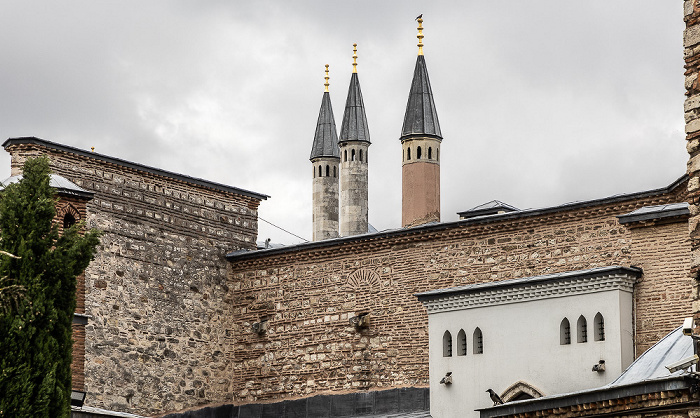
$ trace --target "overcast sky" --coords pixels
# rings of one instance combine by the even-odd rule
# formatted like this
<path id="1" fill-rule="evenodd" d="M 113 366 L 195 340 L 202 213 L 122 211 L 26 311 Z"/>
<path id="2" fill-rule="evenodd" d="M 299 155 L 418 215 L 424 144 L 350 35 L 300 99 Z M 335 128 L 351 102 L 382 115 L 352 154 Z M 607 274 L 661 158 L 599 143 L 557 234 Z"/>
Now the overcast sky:
<path id="1" fill-rule="evenodd" d="M 443 135 L 441 169 L 442 221 L 457 220 L 456 213 L 497 198 L 519 208 L 541 207 L 666 186 L 686 172 L 683 108 L 682 1 L 659 0 L 352 1 L 28 1 L 2 0 L 0 10 L 0 137 L 33 136 L 141 163 L 270 195 L 261 205 L 260 217 L 311 240 L 311 164 L 308 160 L 323 90 L 324 64 L 330 64 L 331 98 L 339 130 L 352 67 L 352 43 L 358 43 L 358 68 L 372 143 L 369 152 L 369 221 L 379 230 L 401 226 L 401 149 L 399 137 L 417 52 L 415 16 L 424 14 L 425 56 Z M 289 244 L 302 241 L 261 222 L 259 239 Z M 9 156 L 0 155 L 0 176 L 9 177 Z"/>

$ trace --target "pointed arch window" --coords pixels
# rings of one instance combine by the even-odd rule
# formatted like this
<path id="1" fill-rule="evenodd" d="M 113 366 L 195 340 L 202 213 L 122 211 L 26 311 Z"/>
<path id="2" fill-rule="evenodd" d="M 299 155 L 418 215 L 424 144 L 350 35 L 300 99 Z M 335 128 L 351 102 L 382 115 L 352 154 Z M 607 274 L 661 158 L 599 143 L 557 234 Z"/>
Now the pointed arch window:
<path id="1" fill-rule="evenodd" d="M 473 336 L 473 354 L 483 354 L 483 336 L 482 332 L 478 326 L 474 331 Z"/>
<path id="2" fill-rule="evenodd" d="M 361 148 L 359 151 L 359 161 L 362 162 L 363 160 L 363 151 Z"/>
<path id="3" fill-rule="evenodd" d="M 67 213 L 64 215 L 63 224 L 63 228 L 64 230 L 69 228 L 75 224 L 76 220 L 72 213 Z"/>
<path id="4" fill-rule="evenodd" d="M 560 345 L 567 345 L 571 343 L 570 328 L 570 324 L 567 318 L 565 318 L 561 321 L 560 326 Z"/>
<path id="5" fill-rule="evenodd" d="M 446 330 L 443 336 L 443 357 L 451 357 L 452 355 L 452 337 L 450 332 Z"/>
<path id="6" fill-rule="evenodd" d="M 582 315 L 578 318 L 577 325 L 577 343 L 586 343 L 587 341 L 587 322 L 584 316 Z"/>
<path id="7" fill-rule="evenodd" d="M 315 179 L 316 177 L 316 168 L 312 166 L 313 176 Z"/>
<path id="8" fill-rule="evenodd" d="M 431 160 L 432 158 L 432 147 L 429 147 L 428 150 L 428 159 Z"/>
<path id="9" fill-rule="evenodd" d="M 436 161 L 439 161 L 439 148 L 436 148 Z"/>
<path id="10" fill-rule="evenodd" d="M 604 341 L 605 339 L 605 330 L 604 319 L 601 313 L 599 311 L 594 318 L 595 335 L 594 340 L 597 341 Z"/>
<path id="11" fill-rule="evenodd" d="M 322 167 L 323 166 L 319 165 L 318 170 L 318 176 L 321 177 L 322 177 Z"/>
<path id="12" fill-rule="evenodd" d="M 333 176 L 334 178 L 337 177 L 337 168 L 335 165 L 333 168 Z"/>
<path id="13" fill-rule="evenodd" d="M 409 146 L 407 149 L 407 160 L 410 161 L 411 159 L 411 150 Z"/>
<path id="14" fill-rule="evenodd" d="M 467 342 L 465 330 L 461 329 L 458 334 L 457 339 L 458 348 L 457 355 L 460 356 L 465 356 L 467 353 Z"/>
<path id="15" fill-rule="evenodd" d="M 355 161 L 356 159 L 356 154 L 355 149 L 352 149 L 351 152 L 351 161 Z"/>
<path id="16" fill-rule="evenodd" d="M 368 149 L 365 153 L 365 162 L 368 163 Z"/>
<path id="17" fill-rule="evenodd" d="M 330 173 L 330 169 L 329 165 L 326 165 L 326 174 L 325 172 L 326 177 L 329 177 Z"/>
<path id="18" fill-rule="evenodd" d="M 420 146 L 418 146 L 417 149 L 416 155 L 416 159 L 421 159 L 422 157 L 422 150 Z"/>

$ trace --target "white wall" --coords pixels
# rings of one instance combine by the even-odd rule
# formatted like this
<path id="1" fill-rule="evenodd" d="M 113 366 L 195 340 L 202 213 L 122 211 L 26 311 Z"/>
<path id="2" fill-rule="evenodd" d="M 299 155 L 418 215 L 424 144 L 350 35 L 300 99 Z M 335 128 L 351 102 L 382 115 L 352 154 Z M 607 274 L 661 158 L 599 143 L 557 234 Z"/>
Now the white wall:
<path id="1" fill-rule="evenodd" d="M 632 294 L 624 289 L 606 291 L 449 311 L 429 314 L 431 415 L 435 418 L 479 416 L 474 410 L 491 406 L 492 402 L 485 391 L 490 388 L 500 394 L 517 381 L 523 381 L 535 387 L 545 395 L 564 393 L 601 386 L 615 379 L 633 360 Z M 594 341 L 594 317 L 599 311 L 605 318 L 605 341 Z M 576 328 L 580 314 L 586 318 L 588 327 L 588 343 L 577 343 Z M 571 345 L 560 345 L 560 323 L 564 317 L 568 318 L 571 328 Z M 483 333 L 484 354 L 473 354 L 472 334 L 477 326 Z M 452 357 L 443 357 L 443 335 L 446 329 L 452 333 Z M 463 328 L 467 335 L 467 356 L 458 356 L 458 332 Z M 601 374 L 590 369 L 602 359 L 606 361 L 606 371 Z M 450 386 L 438 383 L 451 370 L 453 382 Z"/>

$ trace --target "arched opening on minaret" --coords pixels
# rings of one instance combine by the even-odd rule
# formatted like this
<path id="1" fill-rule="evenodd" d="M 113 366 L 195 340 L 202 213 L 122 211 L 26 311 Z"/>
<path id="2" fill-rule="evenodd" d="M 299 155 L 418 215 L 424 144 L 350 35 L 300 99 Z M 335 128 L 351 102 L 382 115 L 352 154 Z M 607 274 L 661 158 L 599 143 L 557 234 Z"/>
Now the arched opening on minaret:
<path id="1" fill-rule="evenodd" d="M 337 167 L 335 165 L 333 168 L 333 176 L 334 178 L 337 177 L 337 169 L 336 171 Z"/>
<path id="2" fill-rule="evenodd" d="M 368 149 L 365 154 L 365 162 L 368 163 Z"/>
<path id="3" fill-rule="evenodd" d="M 312 166 L 313 176 L 313 178 L 316 178 L 316 171 L 315 167 Z"/>
<path id="4" fill-rule="evenodd" d="M 330 173 L 330 169 L 329 165 L 326 165 L 326 169 L 325 172 L 326 170 L 325 176 L 328 177 L 329 177 Z"/>
<path id="5" fill-rule="evenodd" d="M 356 154 L 355 149 L 352 149 L 351 152 L 351 161 L 353 161 L 353 163 L 356 159 Z"/>
<path id="6" fill-rule="evenodd" d="M 323 166 L 319 165 L 318 170 L 318 176 L 321 177 L 322 177 L 322 167 Z"/>
<path id="7" fill-rule="evenodd" d="M 428 150 L 428 159 L 431 160 L 432 158 L 432 147 L 429 147 Z"/>
<path id="8" fill-rule="evenodd" d="M 410 148 L 411 147 L 407 148 L 407 160 L 410 161 L 411 159 L 411 152 Z"/>
<path id="9" fill-rule="evenodd" d="M 418 146 L 417 149 L 416 155 L 416 159 L 421 159 L 422 157 L 422 150 L 420 146 Z"/>
<path id="10" fill-rule="evenodd" d="M 360 149 L 359 152 L 359 161 L 362 162 L 363 160 L 363 150 Z"/>
<path id="11" fill-rule="evenodd" d="M 347 163 L 348 159 L 348 150 L 345 150 L 345 154 L 343 160 L 344 161 L 346 161 Z"/>
<path id="12" fill-rule="evenodd" d="M 440 162 L 439 161 L 439 149 L 436 149 L 436 161 Z"/>

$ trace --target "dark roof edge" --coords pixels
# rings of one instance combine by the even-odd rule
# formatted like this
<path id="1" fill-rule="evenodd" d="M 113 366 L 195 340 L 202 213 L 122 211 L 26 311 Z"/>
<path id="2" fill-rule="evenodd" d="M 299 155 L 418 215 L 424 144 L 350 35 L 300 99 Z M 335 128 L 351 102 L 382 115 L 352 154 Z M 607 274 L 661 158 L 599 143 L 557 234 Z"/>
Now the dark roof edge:
<path id="1" fill-rule="evenodd" d="M 185 175 L 132 162 L 118 158 L 84 150 L 70 146 L 61 144 L 35 137 L 20 137 L 16 138 L 8 138 L 2 145 L 3 149 L 11 145 L 28 144 L 36 144 L 60 151 L 71 153 L 104 161 L 137 170 L 197 185 L 221 191 L 233 193 L 261 200 L 266 200 L 270 196 L 231 186 Z"/>
<path id="2" fill-rule="evenodd" d="M 314 241 L 288 246 L 265 250 L 249 251 L 244 253 L 232 252 L 225 256 L 230 261 L 242 261 L 268 255 L 277 255 L 295 251 L 323 248 L 343 244 L 392 237 L 418 234 L 425 231 L 436 232 L 445 230 L 464 225 L 477 224 L 485 224 L 499 221 L 530 217 L 593 206 L 670 193 L 688 179 L 688 175 L 684 174 L 667 187 L 646 191 L 620 195 L 587 201 L 571 203 L 540 209 L 531 209 L 479 217 L 475 217 L 444 223 L 432 223 L 409 228 L 403 228 L 368 234 L 337 238 L 319 241 Z"/>
<path id="3" fill-rule="evenodd" d="M 571 406 L 598 402 L 627 397 L 673 390 L 687 389 L 689 385 L 684 376 L 673 376 L 665 378 L 645 381 L 613 387 L 604 387 L 583 391 L 534 399 L 511 404 L 507 403 L 497 406 L 478 410 L 481 418 L 488 418 L 505 416 Z"/>
<path id="4" fill-rule="evenodd" d="M 536 284 L 541 284 L 555 282 L 569 279 L 581 279 L 611 274 L 628 274 L 638 278 L 642 275 L 643 269 L 636 267 L 612 266 L 589 269 L 541 275 L 525 277 L 521 277 L 493 282 L 477 283 L 477 287 L 472 287 L 475 285 L 459 286 L 448 288 L 431 290 L 414 294 L 417 299 L 422 302 L 440 298 L 446 295 L 451 295 L 475 293 L 496 288 L 513 288 Z"/>
<path id="5" fill-rule="evenodd" d="M 442 141 L 443 137 L 434 134 L 416 133 L 412 133 L 410 134 L 402 135 L 399 139 L 401 141 L 415 139 L 420 139 L 424 138 L 435 139 Z"/>
<path id="6" fill-rule="evenodd" d="M 660 211 L 651 212 L 642 214 L 632 215 L 628 214 L 622 215 L 617 216 L 620 224 L 627 224 L 637 222 L 641 222 L 646 221 L 689 216 L 690 212 L 688 207 L 670 210 Z"/>

